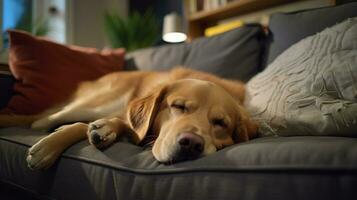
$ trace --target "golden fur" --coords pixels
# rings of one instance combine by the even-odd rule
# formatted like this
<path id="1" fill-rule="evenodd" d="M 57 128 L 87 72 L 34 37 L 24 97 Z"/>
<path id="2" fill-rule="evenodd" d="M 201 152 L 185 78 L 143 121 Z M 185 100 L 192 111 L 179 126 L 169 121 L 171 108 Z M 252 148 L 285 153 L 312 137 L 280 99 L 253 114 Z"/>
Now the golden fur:
<path id="1" fill-rule="evenodd" d="M 153 145 L 153 155 L 160 162 L 172 162 L 178 147 L 177 137 L 184 132 L 192 134 L 202 139 L 204 145 L 202 155 L 207 155 L 234 143 L 245 141 L 255 137 L 257 127 L 250 119 L 248 114 L 241 104 L 244 99 L 244 84 L 238 81 L 225 80 L 209 74 L 183 68 L 177 68 L 169 72 L 146 72 L 142 71 L 128 72 L 119 72 L 108 74 L 93 82 L 83 82 L 74 94 L 68 101 L 41 114 L 28 116 L 12 115 L 0 115 L 0 127 L 11 126 L 30 126 L 34 129 L 47 131 L 59 126 L 54 132 L 39 141 L 29 149 L 27 160 L 30 168 L 37 169 L 44 169 L 49 167 L 67 147 L 87 137 L 90 143 L 100 149 L 108 146 L 124 133 L 129 133 L 133 136 L 135 143 L 139 144 L 148 135 L 156 139 Z M 99 138 L 93 138 L 94 133 Z"/>

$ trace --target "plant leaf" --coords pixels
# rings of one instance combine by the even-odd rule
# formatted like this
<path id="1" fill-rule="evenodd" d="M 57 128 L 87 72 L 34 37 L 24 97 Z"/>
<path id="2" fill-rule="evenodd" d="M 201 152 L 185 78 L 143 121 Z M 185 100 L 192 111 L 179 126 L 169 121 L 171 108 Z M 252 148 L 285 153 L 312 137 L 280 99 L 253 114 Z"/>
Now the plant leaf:
<path id="1" fill-rule="evenodd" d="M 121 17 L 118 13 L 106 11 L 104 14 L 104 26 L 107 37 L 110 43 L 111 47 L 116 48 L 121 47 L 125 48 L 129 52 L 137 49 L 151 46 L 157 42 L 159 35 L 159 25 L 151 8 L 141 15 L 139 12 L 135 11 L 126 18 Z"/>

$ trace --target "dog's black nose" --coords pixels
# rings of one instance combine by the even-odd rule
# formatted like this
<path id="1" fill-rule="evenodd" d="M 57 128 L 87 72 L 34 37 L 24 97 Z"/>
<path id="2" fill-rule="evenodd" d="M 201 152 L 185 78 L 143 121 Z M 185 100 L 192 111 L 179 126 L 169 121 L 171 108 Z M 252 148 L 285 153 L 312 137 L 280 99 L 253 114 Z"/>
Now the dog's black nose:
<path id="1" fill-rule="evenodd" d="M 92 143 L 95 144 L 99 144 L 101 142 L 101 138 L 99 134 L 97 132 L 93 131 L 91 135 Z"/>
<path id="2" fill-rule="evenodd" d="M 201 155 L 203 151 L 204 147 L 204 141 L 202 137 L 196 134 L 192 133 L 182 133 L 178 136 L 177 140 L 179 147 L 177 154 L 177 160 L 181 160 L 194 159 Z"/>

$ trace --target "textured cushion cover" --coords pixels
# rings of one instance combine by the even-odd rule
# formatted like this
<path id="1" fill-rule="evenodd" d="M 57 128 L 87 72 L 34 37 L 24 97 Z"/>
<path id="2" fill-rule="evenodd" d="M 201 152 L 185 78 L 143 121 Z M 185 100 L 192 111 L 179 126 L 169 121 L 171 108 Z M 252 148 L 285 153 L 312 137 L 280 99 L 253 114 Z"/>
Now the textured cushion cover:
<path id="1" fill-rule="evenodd" d="M 164 165 L 156 162 L 149 150 L 122 141 L 103 151 L 100 151 L 89 145 L 87 141 L 81 142 L 69 148 L 56 165 L 46 171 L 32 171 L 27 168 L 25 158 L 28 147 L 45 135 L 43 133 L 17 128 L 0 129 L 0 181 L 17 187 L 43 197 L 51 197 L 57 199 L 173 199 L 262 199 L 356 199 L 357 171 L 357 138 L 307 136 L 303 137 L 267 137 L 253 140 L 229 147 L 214 154 L 192 161 L 183 162 L 172 165 Z"/>
<path id="2" fill-rule="evenodd" d="M 15 94 L 10 100 L 7 107 L 0 112 L 5 113 L 28 114 L 32 114 L 40 112 L 54 105 L 62 102 L 72 94 L 79 82 L 86 80 L 92 80 L 110 72 L 121 70 L 124 63 L 124 49 L 100 51 L 92 48 L 85 48 L 73 46 L 66 46 L 41 38 L 34 37 L 24 32 L 16 31 L 9 31 L 10 39 L 10 44 L 9 61 L 10 69 L 16 79 L 14 90 Z"/>
<path id="3" fill-rule="evenodd" d="M 293 44 L 308 36 L 315 34 L 321 31 L 326 28 L 334 25 L 348 18 L 357 16 L 357 2 L 336 6 L 321 8 L 309 10 L 290 13 L 277 13 L 272 15 L 269 24 L 269 28 L 272 33 L 272 42 L 269 47 L 268 64 L 272 63 L 276 57 Z"/>
<path id="4" fill-rule="evenodd" d="M 357 18 L 350 18 L 350 19 L 303 40 L 294 45 L 284 52 L 270 65 L 263 72 L 252 78 L 247 85 L 247 92 L 246 105 L 251 112 L 253 117 L 261 121 L 261 130 L 264 135 L 268 134 L 289 135 L 316 135 L 357 136 L 357 39 Z"/>
<path id="5" fill-rule="evenodd" d="M 259 25 L 248 25 L 216 36 L 205 38 L 201 38 L 194 40 L 190 43 L 184 43 L 180 44 L 168 45 L 141 50 L 128 54 L 127 58 L 132 61 L 133 66 L 127 66 L 130 68 L 136 67 L 141 70 L 168 70 L 175 66 L 180 65 L 186 66 L 194 69 L 212 73 L 225 78 L 236 79 L 247 81 L 260 70 L 261 64 L 260 62 L 263 51 L 263 44 L 265 37 L 263 30 Z"/>

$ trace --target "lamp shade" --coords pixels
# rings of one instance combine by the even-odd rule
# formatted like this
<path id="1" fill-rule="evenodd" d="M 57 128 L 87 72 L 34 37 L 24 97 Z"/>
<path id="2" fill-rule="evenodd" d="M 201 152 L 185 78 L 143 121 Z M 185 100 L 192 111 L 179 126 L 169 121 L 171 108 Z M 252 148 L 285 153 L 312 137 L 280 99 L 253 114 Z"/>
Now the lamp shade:
<path id="1" fill-rule="evenodd" d="M 185 41 L 187 38 L 186 34 L 184 32 L 183 26 L 181 18 L 178 14 L 174 12 L 169 14 L 164 17 L 163 30 L 163 40 L 166 42 L 174 43 L 181 42 Z"/>

